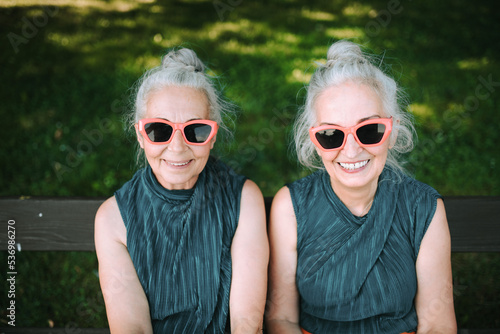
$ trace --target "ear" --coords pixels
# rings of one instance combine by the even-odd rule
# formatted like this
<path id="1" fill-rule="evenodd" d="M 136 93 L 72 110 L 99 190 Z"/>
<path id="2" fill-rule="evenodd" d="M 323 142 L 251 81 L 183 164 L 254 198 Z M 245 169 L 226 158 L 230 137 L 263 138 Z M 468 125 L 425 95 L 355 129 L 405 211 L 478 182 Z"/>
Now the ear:
<path id="1" fill-rule="evenodd" d="M 210 141 L 210 149 L 213 149 L 214 145 L 215 144 L 217 135 L 215 135 Z"/>
<path id="2" fill-rule="evenodd" d="M 144 149 L 144 139 L 142 135 L 139 131 L 138 126 L 138 124 L 136 124 L 134 125 L 135 129 L 137 138 L 137 142 L 138 141 L 141 148 Z"/>
<path id="3" fill-rule="evenodd" d="M 393 126 L 392 131 L 390 135 L 389 142 L 389 149 L 392 149 L 394 146 L 396 142 L 398 135 L 400 120 L 398 119 L 394 122 Z"/>

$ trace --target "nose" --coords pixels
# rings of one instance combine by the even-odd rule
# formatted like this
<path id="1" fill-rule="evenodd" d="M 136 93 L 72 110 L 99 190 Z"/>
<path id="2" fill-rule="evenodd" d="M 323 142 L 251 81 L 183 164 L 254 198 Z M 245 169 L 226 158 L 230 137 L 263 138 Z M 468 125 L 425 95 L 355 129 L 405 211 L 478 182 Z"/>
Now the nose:
<path id="1" fill-rule="evenodd" d="M 349 133 L 347 137 L 345 145 L 342 150 L 344 155 L 348 158 L 355 158 L 362 150 L 362 148 L 355 139 L 353 135 L 354 134 Z"/>
<path id="2" fill-rule="evenodd" d="M 175 130 L 173 134 L 171 135 L 173 136 L 171 141 L 168 145 L 168 149 L 171 151 L 183 151 L 186 149 L 186 145 L 187 145 L 184 140 L 181 130 Z"/>

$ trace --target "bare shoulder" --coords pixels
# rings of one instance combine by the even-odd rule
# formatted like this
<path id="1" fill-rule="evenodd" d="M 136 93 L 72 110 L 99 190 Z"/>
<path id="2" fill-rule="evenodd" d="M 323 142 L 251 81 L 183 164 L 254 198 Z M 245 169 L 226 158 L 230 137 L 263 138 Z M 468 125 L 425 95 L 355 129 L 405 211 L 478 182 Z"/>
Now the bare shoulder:
<path id="1" fill-rule="evenodd" d="M 273 199 L 273 201 L 272 206 L 276 208 L 289 208 L 293 209 L 292 201 L 290 191 L 288 187 L 284 186 L 276 193 Z"/>
<path id="2" fill-rule="evenodd" d="M 247 179 L 244 184 L 243 186 L 242 193 L 242 202 L 244 202 L 244 200 L 254 200 L 258 202 L 263 201 L 263 197 L 262 193 L 260 189 L 255 182 L 249 179 Z"/>
<path id="3" fill-rule="evenodd" d="M 115 196 L 112 196 L 102 203 L 99 208 L 96 215 L 96 219 L 111 218 L 109 217 L 113 216 L 117 214 L 120 214 L 118 205 Z"/>
<path id="4" fill-rule="evenodd" d="M 291 197 L 289 189 L 285 186 L 278 191 L 274 197 L 271 208 L 268 231 L 270 242 L 276 252 L 280 252 L 287 251 L 292 256 L 296 256 L 297 234 L 297 222 Z"/>
<path id="5" fill-rule="evenodd" d="M 437 199 L 437 203 L 436 210 L 429 226 L 426 232 L 422 241 L 421 249 L 429 247 L 433 248 L 435 247 L 442 248 L 443 246 L 446 252 L 450 246 L 450 234 L 446 214 L 444 203 L 442 199 Z"/>
<path id="6" fill-rule="evenodd" d="M 247 180 L 242 188 L 241 204 L 237 228 L 233 239 L 232 248 L 232 255 L 234 256 L 240 252 L 252 254 L 259 254 L 263 258 L 267 257 L 268 242 L 266 228 L 266 220 L 264 202 L 262 194 L 258 186 L 252 180 Z M 247 251 L 252 249 L 252 253 Z"/>
<path id="7" fill-rule="evenodd" d="M 248 228 L 254 228 L 259 225 L 262 225 L 265 229 L 265 210 L 264 201 L 262 193 L 260 189 L 256 184 L 256 183 L 250 180 L 246 180 L 243 186 L 241 197 L 241 203 L 238 227 L 237 229 L 240 230 Z"/>
<path id="8" fill-rule="evenodd" d="M 112 240 L 117 241 L 126 245 L 126 230 L 115 196 L 111 197 L 101 204 L 96 214 L 95 221 L 95 236 L 96 246 L 101 241 Z"/>
<path id="9" fill-rule="evenodd" d="M 280 189 L 276 194 L 273 199 L 271 210 L 271 220 L 270 218 L 272 224 L 296 224 L 295 214 L 290 192 L 289 188 L 285 186 Z"/>

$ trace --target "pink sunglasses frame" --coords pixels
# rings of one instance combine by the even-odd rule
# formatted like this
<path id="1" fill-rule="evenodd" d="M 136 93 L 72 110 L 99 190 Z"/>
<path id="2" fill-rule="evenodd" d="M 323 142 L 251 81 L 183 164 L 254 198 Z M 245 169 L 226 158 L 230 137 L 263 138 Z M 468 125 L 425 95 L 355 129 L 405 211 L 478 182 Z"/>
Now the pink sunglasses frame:
<path id="1" fill-rule="evenodd" d="M 218 126 L 217 122 L 210 120 L 206 120 L 202 119 L 198 120 L 193 120 L 183 123 L 175 123 L 168 121 L 164 119 L 156 118 L 146 118 L 138 121 L 135 125 L 136 129 L 140 132 L 145 140 L 149 143 L 153 145 L 164 145 L 169 144 L 172 140 L 177 130 L 181 130 L 182 135 L 186 144 L 191 145 L 199 146 L 206 145 L 216 134 L 218 130 Z M 165 142 L 153 142 L 149 137 L 145 130 L 144 126 L 150 123 L 161 123 L 169 125 L 173 128 L 173 132 L 169 140 Z M 192 124 L 203 124 L 211 126 L 211 131 L 207 139 L 202 143 L 193 143 L 188 141 L 185 135 L 184 130 L 185 127 Z"/>
<path id="2" fill-rule="evenodd" d="M 309 135 L 311 140 L 317 148 L 325 152 L 335 151 L 343 149 L 346 143 L 348 135 L 352 134 L 357 143 L 362 147 L 373 147 L 381 145 L 388 137 L 392 131 L 393 121 L 392 117 L 388 118 L 376 118 L 367 120 L 360 123 L 352 127 L 347 128 L 334 125 L 324 125 L 316 127 L 311 127 L 309 130 Z M 373 144 L 363 144 L 357 136 L 356 131 L 361 127 L 370 124 L 381 124 L 385 125 L 386 129 L 384 134 L 382 138 L 379 143 Z M 331 129 L 333 129 L 342 131 L 344 134 L 344 139 L 342 144 L 339 148 L 327 149 L 323 148 L 319 142 L 316 137 L 316 132 Z"/>

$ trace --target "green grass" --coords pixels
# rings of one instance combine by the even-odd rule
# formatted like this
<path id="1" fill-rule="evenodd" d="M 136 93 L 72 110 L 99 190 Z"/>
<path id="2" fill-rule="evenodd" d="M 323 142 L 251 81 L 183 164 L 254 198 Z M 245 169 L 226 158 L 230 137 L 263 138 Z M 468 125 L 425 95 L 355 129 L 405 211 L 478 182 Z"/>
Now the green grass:
<path id="1" fill-rule="evenodd" d="M 226 97 L 238 105 L 240 110 L 234 126 L 235 142 L 218 148 L 218 153 L 238 171 L 256 181 L 266 196 L 272 196 L 282 185 L 309 173 L 298 166 L 289 148 L 291 125 L 304 96 L 304 87 L 314 69 L 314 62 L 324 59 L 329 45 L 337 39 L 348 38 L 383 56 L 385 63 L 408 93 L 419 136 L 417 147 L 408 157 L 408 168 L 418 179 L 431 185 L 444 195 L 500 195 L 498 110 L 500 102 L 500 46 L 497 42 L 500 29 L 500 15 L 493 0 L 474 2 L 451 0 L 441 2 L 401 1 L 399 6 L 391 7 L 389 1 L 375 0 L 365 2 L 292 0 L 221 2 L 234 5 L 226 11 L 217 11 L 212 1 L 94 1 L 64 2 L 58 7 L 42 7 L 49 2 L 34 0 L 0 2 L 0 80 L 0 114 L 5 121 L 1 134 L 0 196 L 110 196 L 136 171 L 134 137 L 124 131 L 123 115 L 128 109 L 130 88 L 146 69 L 158 64 L 160 57 L 168 48 L 181 45 L 193 48 L 219 78 Z M 21 326 L 48 326 L 50 319 L 57 326 L 104 326 L 106 321 L 97 279 L 95 254 L 79 253 L 73 254 L 20 252 L 19 257 L 19 304 L 23 306 L 18 319 Z M 463 327 L 500 327 L 499 302 L 489 298 L 500 295 L 498 280 L 500 258 L 494 254 L 458 254 L 453 256 L 458 323 Z M 26 42 L 13 47 L 9 39 L 13 33 Z M 39 25 L 30 31 L 26 22 Z M 479 275 L 475 265 L 487 273 Z"/>

